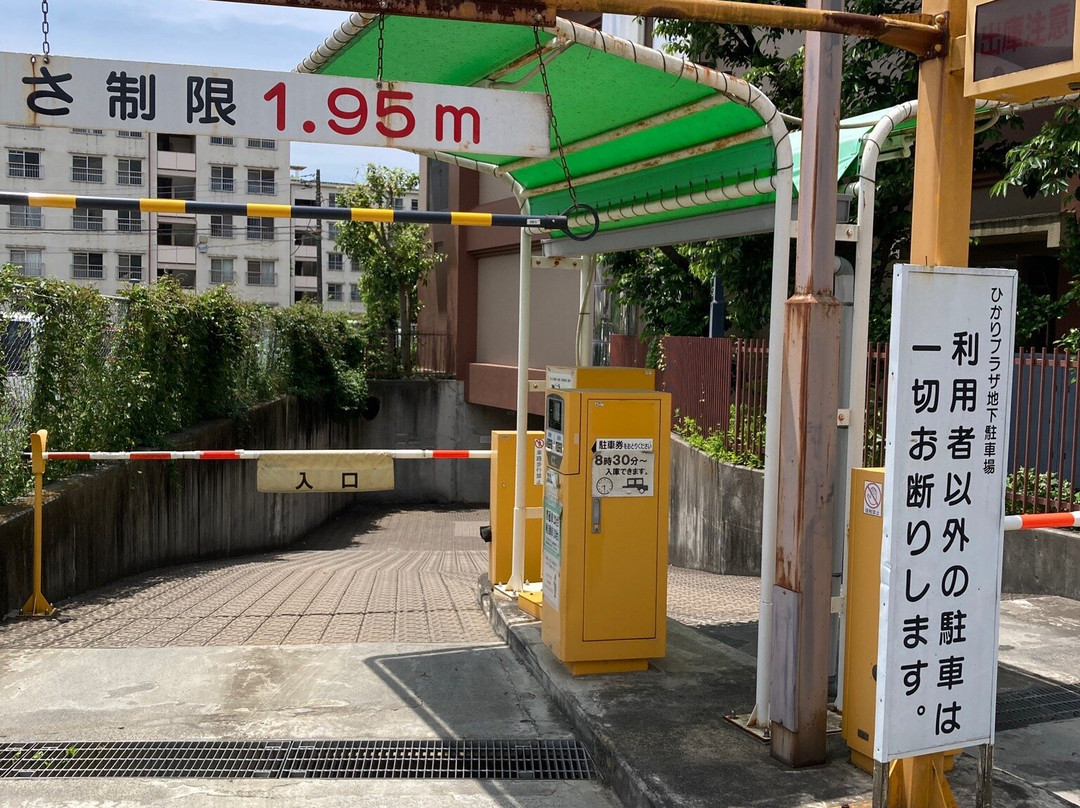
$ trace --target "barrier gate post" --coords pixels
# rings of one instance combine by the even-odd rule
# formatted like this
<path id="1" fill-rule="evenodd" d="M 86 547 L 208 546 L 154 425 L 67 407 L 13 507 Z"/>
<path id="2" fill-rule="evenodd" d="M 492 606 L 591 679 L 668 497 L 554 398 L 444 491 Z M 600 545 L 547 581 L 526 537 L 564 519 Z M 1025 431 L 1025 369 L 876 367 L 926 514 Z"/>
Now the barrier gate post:
<path id="1" fill-rule="evenodd" d="M 55 608 L 47 601 L 42 592 L 42 537 L 43 505 L 43 478 L 46 462 L 44 457 L 48 434 L 46 430 L 39 430 L 30 436 L 32 468 L 34 479 L 34 536 L 33 559 L 33 593 L 21 610 L 21 614 L 27 616 L 49 616 L 55 612 Z"/>

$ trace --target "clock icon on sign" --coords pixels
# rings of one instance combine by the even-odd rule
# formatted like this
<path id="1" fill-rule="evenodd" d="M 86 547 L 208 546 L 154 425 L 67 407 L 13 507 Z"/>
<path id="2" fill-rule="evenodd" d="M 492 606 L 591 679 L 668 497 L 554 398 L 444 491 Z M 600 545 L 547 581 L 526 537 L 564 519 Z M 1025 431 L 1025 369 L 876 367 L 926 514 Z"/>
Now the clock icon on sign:
<path id="1" fill-rule="evenodd" d="M 605 495 L 611 492 L 613 488 L 613 481 L 608 477 L 601 477 L 596 483 L 596 489 L 599 494 Z"/>

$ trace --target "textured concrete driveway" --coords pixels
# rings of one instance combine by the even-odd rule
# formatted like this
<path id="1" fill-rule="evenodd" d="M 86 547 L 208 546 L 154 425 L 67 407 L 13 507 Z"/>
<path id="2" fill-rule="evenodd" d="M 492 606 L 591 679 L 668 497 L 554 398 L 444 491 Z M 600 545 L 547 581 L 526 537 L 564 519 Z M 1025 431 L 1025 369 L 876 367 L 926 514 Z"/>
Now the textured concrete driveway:
<path id="1" fill-rule="evenodd" d="M 488 522 L 488 510 L 426 508 L 393 511 L 357 508 L 343 514 L 286 551 L 174 567 L 135 576 L 61 604 L 60 618 L 9 623 L 0 630 L 0 648 L 100 648 L 190 646 L 301 645 L 374 642 L 427 643 L 495 642 L 496 638 L 476 601 L 476 581 L 488 566 L 487 546 L 479 539 L 479 527 Z M 760 580 L 669 567 L 669 616 L 691 626 L 756 622 Z"/>
<path id="2" fill-rule="evenodd" d="M 476 602 L 476 578 L 487 569 L 487 546 L 479 539 L 479 526 L 487 522 L 488 510 L 433 509 L 393 511 L 356 509 L 347 512 L 286 551 L 182 566 L 135 576 L 63 604 L 59 619 L 30 621 L 6 625 L 0 633 L 0 647 L 94 648 L 125 647 L 280 645 L 373 642 L 441 643 L 492 642 L 496 638 Z"/>

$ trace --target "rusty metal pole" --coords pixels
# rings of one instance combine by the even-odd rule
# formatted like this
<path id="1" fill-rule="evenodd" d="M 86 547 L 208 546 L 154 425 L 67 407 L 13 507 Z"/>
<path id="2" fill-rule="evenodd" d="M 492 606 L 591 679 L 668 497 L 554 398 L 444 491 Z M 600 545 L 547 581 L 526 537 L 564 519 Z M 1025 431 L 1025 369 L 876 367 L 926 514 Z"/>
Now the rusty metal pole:
<path id="1" fill-rule="evenodd" d="M 803 109 L 804 132 L 798 214 L 795 294 L 787 301 L 780 429 L 780 476 L 772 650 L 774 665 L 771 706 L 771 750 L 774 757 L 793 767 L 825 762 L 833 529 L 835 520 L 833 502 L 840 364 L 841 306 L 833 294 L 837 184 L 836 176 L 843 40 L 834 34 L 806 33 Z M 840 8 L 840 0 L 809 0 L 808 9 Z"/>

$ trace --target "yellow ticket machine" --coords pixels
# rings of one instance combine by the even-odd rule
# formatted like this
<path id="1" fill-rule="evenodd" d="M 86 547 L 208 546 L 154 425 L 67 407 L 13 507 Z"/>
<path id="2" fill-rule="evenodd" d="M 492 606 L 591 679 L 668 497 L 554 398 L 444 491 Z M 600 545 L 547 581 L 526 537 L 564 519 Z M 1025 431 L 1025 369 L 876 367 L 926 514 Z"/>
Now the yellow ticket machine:
<path id="1" fill-rule="evenodd" d="M 543 578 L 542 639 L 574 675 L 647 669 L 648 659 L 665 656 L 671 402 L 669 394 L 655 391 L 565 389 L 549 392 L 546 399 L 543 546 Z"/>

